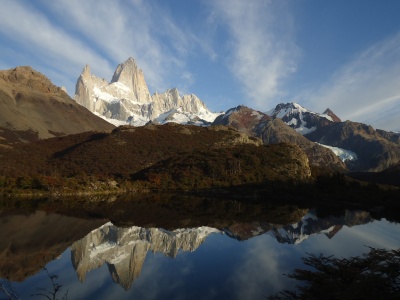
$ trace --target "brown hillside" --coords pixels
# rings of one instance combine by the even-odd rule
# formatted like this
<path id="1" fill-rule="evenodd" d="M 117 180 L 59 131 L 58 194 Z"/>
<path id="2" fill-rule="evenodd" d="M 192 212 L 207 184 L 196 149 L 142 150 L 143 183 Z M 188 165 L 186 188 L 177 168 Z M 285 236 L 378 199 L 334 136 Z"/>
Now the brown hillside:
<path id="1" fill-rule="evenodd" d="M 208 151 L 216 147 L 246 143 L 255 144 L 261 144 L 258 139 L 249 139 L 246 135 L 225 127 L 210 127 L 206 128 L 194 126 L 185 126 L 172 123 L 164 125 L 152 125 L 136 128 L 127 126 L 117 128 L 111 133 L 90 132 L 43 140 L 28 144 L 21 144 L 10 150 L 3 150 L 3 156 L 0 156 L 0 162 L 3 166 L 0 170 L 0 175 L 13 177 L 40 174 L 59 174 L 63 176 L 73 176 L 79 173 L 124 176 L 128 176 L 161 160 L 184 153 L 196 150 Z"/>
<path id="2" fill-rule="evenodd" d="M 110 133 L 89 132 L 39 141 L 28 144 L 20 144 L 11 149 L 0 150 L 0 187 L 15 189 L 42 189 L 50 186 L 58 189 L 64 186 L 86 186 L 92 182 L 116 180 L 120 182 L 130 182 L 139 181 L 142 187 L 194 189 L 262 182 L 266 180 L 303 180 L 309 178 L 310 170 L 307 157 L 299 147 L 293 145 L 283 144 L 266 147 L 261 145 L 261 141 L 256 138 L 250 138 L 245 134 L 224 126 L 202 127 L 169 123 L 165 125 L 150 125 L 136 128 L 127 126 L 117 128 Z M 173 183 L 169 186 L 160 186 L 157 177 L 161 174 L 168 175 Z M 201 185 L 192 185 L 200 179 Z"/>
<path id="3" fill-rule="evenodd" d="M 310 178 L 311 174 L 307 156 L 297 145 L 283 143 L 274 145 L 260 146 L 245 144 L 232 147 L 221 148 L 217 148 L 212 151 L 198 151 L 177 156 L 162 161 L 141 172 L 137 173 L 133 178 L 148 181 L 158 188 L 175 189 L 194 189 L 214 187 L 223 187 L 247 184 L 264 183 L 270 180 L 275 181 L 298 180 L 302 181 Z"/>
<path id="4" fill-rule="evenodd" d="M 114 126 L 94 115 L 89 111 L 75 102 L 60 88 L 52 84 L 49 79 L 42 74 L 29 67 L 19 67 L 9 70 L 0 71 L 0 143 L 2 144 L 20 141 L 24 142 L 64 135 L 96 130 L 98 131 L 107 130 L 112 130 Z"/>

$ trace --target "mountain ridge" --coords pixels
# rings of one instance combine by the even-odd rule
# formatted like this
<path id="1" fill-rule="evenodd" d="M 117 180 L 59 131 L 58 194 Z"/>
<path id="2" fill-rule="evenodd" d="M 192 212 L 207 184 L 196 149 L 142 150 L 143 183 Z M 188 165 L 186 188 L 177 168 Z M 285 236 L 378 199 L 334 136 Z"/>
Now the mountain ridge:
<path id="1" fill-rule="evenodd" d="M 388 132 L 379 129 L 375 130 L 372 126 L 347 120 L 343 122 L 329 108 L 322 114 L 315 113 L 304 108 L 300 105 L 296 103 L 281 103 L 268 113 L 273 117 L 282 119 L 285 123 L 311 141 L 315 142 L 330 148 L 337 153 L 340 152 L 345 152 L 346 161 L 345 162 L 350 171 L 367 171 L 378 172 L 400 163 L 400 135 L 393 132 Z"/>
<path id="2" fill-rule="evenodd" d="M 90 67 L 86 65 L 77 81 L 75 94 L 74 98 L 76 102 L 84 106 L 97 115 L 114 124 L 119 125 L 132 124 L 130 125 L 141 126 L 151 121 L 155 121 L 159 123 L 164 123 L 176 120 L 177 123 L 204 125 L 210 124 L 218 114 L 210 112 L 204 103 L 198 97 L 193 94 L 181 96 L 176 88 L 169 89 L 163 93 L 156 92 L 151 96 L 142 71 L 136 64 L 133 58 L 130 57 L 124 62 L 118 65 L 110 82 L 99 78 L 90 73 Z"/>
<path id="3" fill-rule="evenodd" d="M 299 133 L 294 130 L 279 118 L 274 118 L 265 113 L 241 105 L 235 108 L 230 109 L 223 115 L 216 118 L 212 125 L 221 125 L 230 126 L 251 136 L 254 136 L 262 139 L 265 145 L 283 142 L 296 144 L 305 152 L 312 166 L 317 167 L 321 167 L 336 171 L 344 171 L 346 168 L 342 161 L 330 150 L 316 144 L 309 140 Z"/>

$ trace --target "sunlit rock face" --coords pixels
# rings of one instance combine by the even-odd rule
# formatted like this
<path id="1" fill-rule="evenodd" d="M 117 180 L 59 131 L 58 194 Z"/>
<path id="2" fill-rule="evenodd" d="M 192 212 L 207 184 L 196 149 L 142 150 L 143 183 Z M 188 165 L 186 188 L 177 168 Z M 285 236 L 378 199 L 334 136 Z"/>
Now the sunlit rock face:
<path id="1" fill-rule="evenodd" d="M 181 96 L 176 88 L 172 89 L 168 89 L 165 93 L 156 93 L 151 96 L 142 70 L 138 68 L 133 58 L 130 58 L 117 67 L 110 83 L 103 79 L 97 77 L 90 72 L 90 68 L 87 64 L 77 81 L 74 99 L 80 104 L 87 108 L 92 112 L 102 117 L 111 123 L 118 125 L 129 124 L 138 126 L 143 125 L 150 121 L 154 121 L 158 123 L 174 122 L 185 124 L 189 124 L 206 125 L 212 122 L 219 114 L 210 112 L 202 101 L 193 94 Z"/>
<path id="2" fill-rule="evenodd" d="M 111 275 L 114 281 L 126 289 L 129 289 L 135 279 L 139 277 L 148 251 L 162 253 L 169 257 L 173 258 L 178 255 L 179 251 L 194 251 L 202 244 L 209 234 L 221 232 L 215 229 L 207 227 L 202 227 L 194 229 L 179 229 L 172 231 L 154 228 L 143 228 L 139 227 L 121 228 L 115 226 L 110 222 L 90 233 L 85 237 L 71 245 L 72 257 L 72 262 L 80 280 L 84 282 L 87 272 L 100 267 L 105 263 L 107 264 Z"/>

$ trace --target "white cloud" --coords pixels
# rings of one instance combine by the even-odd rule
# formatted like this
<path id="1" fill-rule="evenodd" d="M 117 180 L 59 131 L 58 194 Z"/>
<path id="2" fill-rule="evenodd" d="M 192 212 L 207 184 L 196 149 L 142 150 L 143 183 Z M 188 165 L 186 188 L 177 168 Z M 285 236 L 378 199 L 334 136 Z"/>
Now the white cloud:
<path id="1" fill-rule="evenodd" d="M 396 130 L 400 129 L 400 121 L 399 117 L 400 109 L 400 33 L 373 45 L 364 51 L 355 56 L 353 60 L 338 69 L 328 82 L 324 83 L 319 89 L 306 91 L 302 96 L 305 100 L 306 105 L 312 109 L 318 111 L 323 111 L 326 107 L 330 107 L 339 117 L 368 124 L 378 128 L 390 130 Z"/>
<path id="2" fill-rule="evenodd" d="M 92 61 L 96 61 L 97 67 L 105 72 L 112 70 L 108 62 L 82 42 L 72 37 L 62 29 L 53 25 L 41 12 L 18 1 L 5 1 L 1 4 L 8 9 L 0 10 L 0 28 L 1 33 L 16 41 L 24 51 L 29 51 L 30 55 L 37 64 L 42 64 L 44 68 L 49 68 L 58 69 L 59 73 L 73 75 L 78 67 L 80 71 L 86 63 Z"/>
<path id="3" fill-rule="evenodd" d="M 282 87 L 283 80 L 296 70 L 296 64 L 300 51 L 293 41 L 293 27 L 292 22 L 284 1 L 246 1 L 237 0 L 233 1 L 209 1 L 214 10 L 211 20 L 222 20 L 227 25 L 231 38 L 228 46 L 230 55 L 227 62 L 235 76 L 244 87 L 245 95 L 250 98 L 250 105 L 255 108 L 262 109 L 272 106 L 277 97 L 284 94 Z M 216 18 L 215 14 L 219 14 L 220 18 Z"/>
<path id="4" fill-rule="evenodd" d="M 193 78 L 181 77 L 181 74 L 187 74 L 187 60 L 194 50 L 200 49 L 212 58 L 214 54 L 208 42 L 199 38 L 188 28 L 179 25 L 176 19 L 167 11 L 147 1 L 134 0 L 130 1 L 78 0 L 23 2 L 5 0 L 1 5 L 7 9 L 0 10 L 0 35 L 6 36 L 16 44 L 6 46 L 15 48 L 17 43 L 30 57 L 30 65 L 42 71 L 52 70 L 52 75 L 59 73 L 58 78 L 69 77 L 69 83 L 68 90 L 73 94 L 74 87 L 70 82 L 75 82 L 85 64 L 89 64 L 93 73 L 98 76 L 110 80 L 116 65 L 124 61 L 129 57 L 135 58 L 139 67 L 143 70 L 148 84 L 151 88 L 161 91 L 171 87 L 171 79 L 184 78 L 183 86 L 193 84 Z"/>
<path id="5" fill-rule="evenodd" d="M 55 13 L 57 17 L 64 27 L 69 29 L 71 33 L 78 32 L 82 39 L 96 51 L 110 60 L 114 66 L 124 61 L 129 57 L 134 57 L 140 68 L 144 70 L 145 75 L 149 85 L 154 86 L 163 85 L 163 77 L 165 69 L 173 63 L 164 52 L 162 46 L 152 35 L 152 27 L 153 13 L 150 7 L 143 2 L 134 0 L 131 4 L 118 1 L 83 1 L 70 0 L 72 1 L 59 1 L 48 4 L 50 9 Z M 112 75 L 113 71 L 105 73 L 97 69 L 97 64 L 94 62 L 92 70 L 96 75 L 110 79 Z"/>
<path id="6" fill-rule="evenodd" d="M 233 272 L 228 280 L 229 284 L 232 288 L 237 299 L 256 299 L 260 297 L 261 291 L 267 291 L 271 294 L 277 293 L 290 284 L 292 281 L 281 273 L 290 273 L 293 267 L 297 264 L 296 261 L 300 261 L 300 257 L 301 253 L 292 245 L 283 245 L 278 243 L 273 237 L 267 235 L 263 235 L 246 241 L 247 246 Z"/>

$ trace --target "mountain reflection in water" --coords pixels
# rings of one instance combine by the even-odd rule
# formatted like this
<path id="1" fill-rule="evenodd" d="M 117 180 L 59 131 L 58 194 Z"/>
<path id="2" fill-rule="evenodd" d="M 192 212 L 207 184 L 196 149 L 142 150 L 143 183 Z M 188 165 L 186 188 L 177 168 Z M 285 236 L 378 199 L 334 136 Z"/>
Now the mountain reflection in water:
<path id="1" fill-rule="evenodd" d="M 203 227 L 192 229 L 178 229 L 173 231 L 169 231 L 157 228 L 143 228 L 139 227 L 121 228 L 115 226 L 111 223 L 108 223 L 93 231 L 82 239 L 72 244 L 71 248 L 73 265 L 81 281 L 85 280 L 86 273 L 107 263 L 111 275 L 114 281 L 126 289 L 129 289 L 134 280 L 139 276 L 148 251 L 163 253 L 168 257 L 173 258 L 177 256 L 179 250 L 184 251 L 195 251 L 203 242 L 209 234 L 221 232 L 219 230 L 208 227 Z"/>
<path id="2" fill-rule="evenodd" d="M 232 238 L 243 240 L 265 233 L 270 234 L 280 243 L 298 244 L 314 234 L 324 234 L 330 239 L 344 226 L 351 226 L 363 224 L 373 221 L 369 213 L 361 211 L 346 211 L 344 217 L 331 217 L 318 219 L 314 212 L 307 213 L 298 223 L 287 225 L 280 225 L 263 222 L 256 222 L 248 224 L 235 224 L 221 230 L 209 227 L 203 227 L 170 231 L 159 228 L 144 228 L 138 227 L 120 228 L 112 224 L 108 223 L 93 231 L 82 239 L 72 244 L 71 248 L 73 265 L 80 280 L 84 281 L 86 273 L 101 266 L 106 263 L 110 272 L 112 279 L 126 289 L 130 288 L 134 280 L 139 276 L 148 251 L 155 253 L 161 253 L 170 258 L 175 258 L 180 251 L 195 251 L 211 233 L 225 233 Z"/>
<path id="3" fill-rule="evenodd" d="M 377 221 L 366 211 L 344 210 L 340 213 L 320 215 L 317 210 L 300 208 L 292 205 L 276 206 L 240 205 L 234 202 L 200 202 L 185 203 L 180 207 L 181 217 L 168 221 L 169 229 L 157 227 L 157 216 L 162 210 L 153 209 L 155 217 L 143 218 L 134 226 L 114 225 L 96 210 L 96 218 L 68 216 L 59 212 L 45 213 L 41 210 L 22 214 L 10 213 L 1 216 L 0 241 L 0 277 L 12 280 L 11 284 L 24 300 L 46 281 L 46 274 L 39 271 L 44 265 L 52 274 L 57 274 L 64 290 L 68 290 L 68 299 L 175 299 L 179 298 L 202 299 L 252 299 L 270 295 L 284 288 L 293 288 L 297 283 L 281 274 L 289 274 L 296 268 L 303 267 L 301 257 L 308 253 L 320 253 L 344 257 L 359 255 L 368 251 L 367 246 L 390 249 L 400 248 L 400 225 L 383 220 Z M 205 226 L 177 227 L 185 223 L 190 225 L 202 218 Z M 190 219 L 188 212 L 202 206 L 206 209 L 197 211 L 197 215 Z M 227 218 L 223 219 L 216 207 L 225 207 Z M 125 215 L 123 219 L 125 224 L 136 222 Z M 114 209 L 111 215 L 120 214 L 122 210 Z M 161 200 L 160 207 L 164 209 L 169 206 Z M 125 208 L 127 212 L 134 214 L 134 208 Z M 123 204 L 107 203 L 115 208 Z M 164 216 L 160 223 L 166 222 L 168 216 Z M 208 213 L 214 218 L 204 218 Z M 144 224 L 153 224 L 156 226 L 141 226 Z M 277 216 L 281 216 L 282 223 Z"/>

